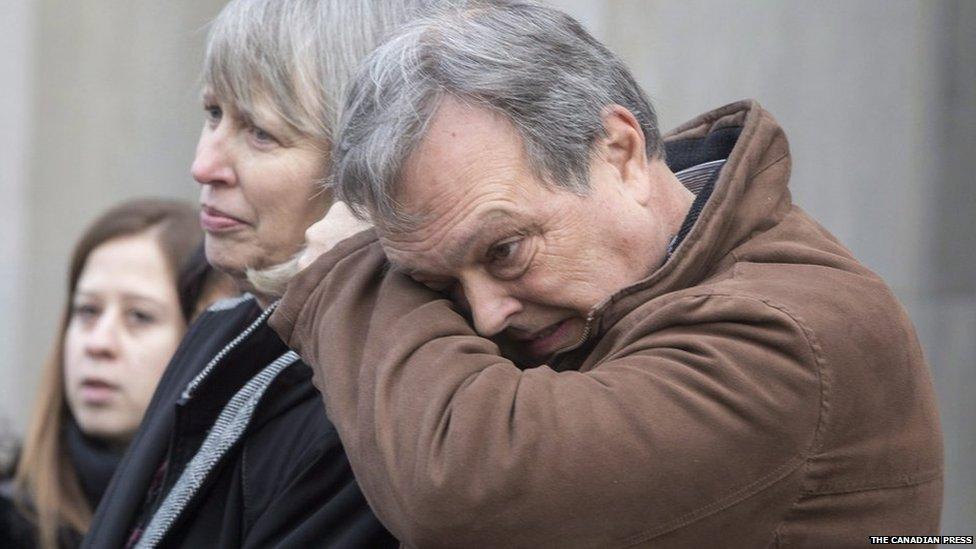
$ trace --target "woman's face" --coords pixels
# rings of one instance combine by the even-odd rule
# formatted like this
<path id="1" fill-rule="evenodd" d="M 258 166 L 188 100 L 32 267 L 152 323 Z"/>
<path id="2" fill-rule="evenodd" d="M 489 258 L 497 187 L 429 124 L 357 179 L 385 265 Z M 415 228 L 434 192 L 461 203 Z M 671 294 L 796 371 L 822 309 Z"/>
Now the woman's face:
<path id="1" fill-rule="evenodd" d="M 205 121 L 191 170 L 194 179 L 201 184 L 201 225 L 205 232 L 206 255 L 211 264 L 242 281 L 248 268 L 263 269 L 286 261 L 302 248 L 305 229 L 322 217 L 329 205 L 319 186 L 326 170 L 326 146 L 302 136 L 288 127 L 267 104 L 258 103 L 255 113 L 243 113 L 233 104 L 219 99 L 212 94 L 204 94 Z"/>
<path id="2" fill-rule="evenodd" d="M 171 270 L 153 234 L 147 232 L 139 235 L 119 237 L 108 241 L 95 248 L 88 257 L 72 297 L 71 314 L 65 335 L 63 360 L 65 384 L 68 404 L 82 431 L 88 435 L 119 443 L 127 443 L 138 427 L 161 375 L 185 331 L 185 327 Z"/>

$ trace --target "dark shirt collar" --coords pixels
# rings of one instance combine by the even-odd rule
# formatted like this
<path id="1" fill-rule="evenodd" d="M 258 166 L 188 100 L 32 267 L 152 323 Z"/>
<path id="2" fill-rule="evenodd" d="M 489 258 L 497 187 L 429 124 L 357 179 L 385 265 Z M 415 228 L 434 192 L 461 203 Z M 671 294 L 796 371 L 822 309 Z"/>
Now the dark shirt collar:
<path id="1" fill-rule="evenodd" d="M 695 199 L 678 232 L 672 239 L 669 244 L 665 261 L 670 258 L 693 227 L 712 193 L 722 167 L 726 163 L 725 158 L 699 164 L 680 171 L 674 174 L 683 185 L 696 195 Z"/>

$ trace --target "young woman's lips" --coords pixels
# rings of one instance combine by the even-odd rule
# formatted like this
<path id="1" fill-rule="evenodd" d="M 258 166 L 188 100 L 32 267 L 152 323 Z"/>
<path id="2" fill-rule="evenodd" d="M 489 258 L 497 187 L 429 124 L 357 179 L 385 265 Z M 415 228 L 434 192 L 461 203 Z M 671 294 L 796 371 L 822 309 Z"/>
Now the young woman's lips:
<path id="1" fill-rule="evenodd" d="M 234 230 L 245 225 L 244 222 L 221 211 L 211 207 L 203 206 L 200 212 L 200 224 L 203 229 L 208 232 L 224 232 Z"/>
<path id="2" fill-rule="evenodd" d="M 94 405 L 104 404 L 110 401 L 120 389 L 117 385 L 102 380 L 92 379 L 87 379 L 81 382 L 80 391 L 80 395 L 82 400 L 85 404 Z"/>

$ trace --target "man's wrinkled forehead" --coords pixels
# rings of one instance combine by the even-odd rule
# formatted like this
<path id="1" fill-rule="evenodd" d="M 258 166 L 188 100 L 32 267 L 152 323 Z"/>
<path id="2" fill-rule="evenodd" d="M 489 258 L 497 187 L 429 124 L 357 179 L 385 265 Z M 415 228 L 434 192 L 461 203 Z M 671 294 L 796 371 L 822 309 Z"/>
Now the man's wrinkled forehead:
<path id="1" fill-rule="evenodd" d="M 436 234 L 420 226 L 405 230 L 377 229 L 381 245 L 384 249 L 391 264 L 396 270 L 412 275 L 437 275 L 457 272 L 476 257 L 481 249 L 501 236 L 509 234 L 514 226 L 518 225 L 518 213 L 505 208 L 486 208 L 455 225 L 444 228 L 442 234 Z"/>
<path id="2" fill-rule="evenodd" d="M 376 229 L 380 243 L 393 269 L 405 274 L 412 276 L 435 272 L 442 272 L 463 260 L 463 250 L 453 243 L 460 235 L 452 231 L 434 236 L 423 225 L 420 218 L 414 218 L 412 223 L 393 227 L 388 224 L 378 225 Z"/>
<path id="3" fill-rule="evenodd" d="M 392 255 L 401 257 L 393 260 L 408 270 L 412 269 L 404 255 L 426 264 L 442 262 L 441 268 L 458 262 L 466 256 L 479 235 L 500 224 L 509 223 L 530 190 L 523 187 L 540 185 L 528 166 L 520 138 L 510 122 L 495 113 L 457 101 L 446 100 L 440 105 L 424 135 L 405 161 L 391 189 L 395 215 L 376 219 L 377 231 Z"/>

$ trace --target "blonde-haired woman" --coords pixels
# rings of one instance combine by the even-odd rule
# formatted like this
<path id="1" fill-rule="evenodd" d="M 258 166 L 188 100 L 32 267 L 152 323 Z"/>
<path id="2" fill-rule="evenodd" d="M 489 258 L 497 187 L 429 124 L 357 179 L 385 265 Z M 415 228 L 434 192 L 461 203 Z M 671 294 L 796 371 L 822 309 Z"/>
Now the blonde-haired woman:
<path id="1" fill-rule="evenodd" d="M 92 522 L 83 547 L 295 547 L 378 548 L 398 545 L 368 507 L 356 482 L 343 447 L 312 382 L 312 371 L 267 324 L 278 291 L 269 279 L 286 280 L 277 266 L 287 264 L 305 245 L 305 230 L 326 213 L 332 198 L 322 187 L 344 91 L 358 64 L 394 27 L 438 2 L 427 0 L 232 0 L 210 25 L 203 68 L 202 127 L 191 172 L 200 187 L 201 219 L 208 263 L 231 276 L 251 294 L 221 311 L 205 314 L 189 333 L 160 384 L 148 413 Z"/>
<path id="2" fill-rule="evenodd" d="M 211 271 L 198 253 L 202 235 L 198 226 L 196 209 L 187 203 L 162 199 L 141 199 L 120 204 L 99 216 L 81 237 L 73 250 L 68 278 L 67 299 L 57 337 L 43 370 L 40 391 L 14 480 L 2 484 L 0 547 L 68 547 L 78 545 L 91 520 L 92 514 L 151 399 L 153 391 L 195 310 L 234 289 L 224 275 Z"/>

